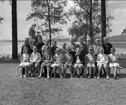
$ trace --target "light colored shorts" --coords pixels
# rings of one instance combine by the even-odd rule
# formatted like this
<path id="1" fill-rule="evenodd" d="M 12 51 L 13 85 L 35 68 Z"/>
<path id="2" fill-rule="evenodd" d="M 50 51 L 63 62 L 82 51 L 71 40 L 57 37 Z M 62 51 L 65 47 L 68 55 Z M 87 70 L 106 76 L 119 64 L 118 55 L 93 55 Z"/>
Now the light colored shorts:
<path id="1" fill-rule="evenodd" d="M 106 63 L 97 63 L 98 68 L 101 68 L 103 65 L 104 68 L 108 66 L 108 64 Z"/>
<path id="2" fill-rule="evenodd" d="M 93 63 L 89 63 L 88 62 L 87 67 L 95 67 L 95 64 Z"/>
<path id="3" fill-rule="evenodd" d="M 53 67 L 62 67 L 62 64 L 60 63 L 54 63 L 50 66 Z"/>
<path id="4" fill-rule="evenodd" d="M 27 62 L 21 62 L 19 65 L 19 67 L 25 67 L 29 65 L 31 63 Z"/>
<path id="5" fill-rule="evenodd" d="M 75 69 L 77 67 L 81 68 L 79 67 L 83 67 L 83 64 L 79 63 L 78 63 L 74 64 Z"/>
<path id="6" fill-rule="evenodd" d="M 120 63 L 109 63 L 109 67 L 120 67 L 119 64 Z"/>

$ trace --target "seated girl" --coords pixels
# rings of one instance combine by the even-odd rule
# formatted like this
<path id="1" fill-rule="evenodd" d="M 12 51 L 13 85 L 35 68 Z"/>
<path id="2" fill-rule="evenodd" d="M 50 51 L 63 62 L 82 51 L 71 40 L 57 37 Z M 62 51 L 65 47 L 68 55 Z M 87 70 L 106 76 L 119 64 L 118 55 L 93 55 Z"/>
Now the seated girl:
<path id="1" fill-rule="evenodd" d="M 100 74 L 104 67 L 106 74 L 106 78 L 109 79 L 109 75 L 108 62 L 108 57 L 105 53 L 104 55 L 104 49 L 102 48 L 100 48 L 99 52 L 100 50 L 100 52 L 97 57 L 97 63 L 98 71 L 98 75 L 97 79 L 101 78 L 100 77 Z"/>
<path id="2" fill-rule="evenodd" d="M 57 48 L 55 52 L 55 54 L 52 60 L 53 64 L 51 66 L 53 69 L 54 76 L 56 79 L 56 74 L 58 69 L 58 72 L 60 76 L 60 78 L 63 78 L 63 70 L 64 62 L 63 57 L 64 57 L 62 53 L 62 50 L 59 48 Z"/>
<path id="3" fill-rule="evenodd" d="M 110 69 L 114 71 L 114 78 L 113 76 L 114 79 L 119 78 L 117 75 L 117 71 L 120 75 L 120 70 L 121 68 L 118 62 L 118 58 L 116 54 L 115 53 L 115 48 L 111 48 L 111 50 L 110 48 L 111 54 L 108 55 L 109 59 L 109 65 Z"/>
<path id="4" fill-rule="evenodd" d="M 50 71 L 51 63 L 51 58 L 50 60 L 51 57 L 49 49 L 51 48 L 43 46 L 42 51 L 43 52 L 42 55 L 43 55 L 42 58 L 42 62 L 39 76 L 38 78 L 41 78 L 42 77 L 42 73 L 46 72 L 45 71 L 45 66 L 46 68 L 47 72 L 47 76 L 48 80 L 50 77 L 50 73 L 49 75 Z"/>
<path id="5" fill-rule="evenodd" d="M 21 62 L 19 66 L 21 70 L 20 70 L 21 72 L 20 75 L 21 73 L 20 78 L 25 77 L 23 78 L 27 77 L 28 70 L 29 60 L 30 55 L 28 53 L 28 47 L 26 46 L 24 47 L 23 48 L 23 54 L 21 56 Z"/>
<path id="6" fill-rule="evenodd" d="M 77 77 L 80 77 L 82 73 L 84 67 L 82 63 L 79 58 L 80 51 L 80 47 L 78 46 L 76 49 L 76 61 L 74 65 L 75 72 L 74 70 L 75 73 L 76 71 Z"/>
<path id="7" fill-rule="evenodd" d="M 95 55 L 94 55 L 92 47 L 89 47 L 88 52 L 90 53 L 86 54 L 85 59 L 87 65 L 88 71 L 89 69 L 89 74 L 88 78 L 91 78 L 92 74 L 92 70 L 93 70 L 93 74 L 94 78 L 96 78 L 95 74 L 96 74 L 95 61 Z"/>
<path id="8" fill-rule="evenodd" d="M 30 57 L 30 62 L 29 67 L 32 73 L 33 72 L 35 74 L 39 73 L 40 64 L 41 60 L 41 56 L 39 52 L 37 52 L 37 46 L 33 46 L 33 52 Z M 34 70 L 33 68 L 34 66 Z"/>
<path id="9" fill-rule="evenodd" d="M 66 73 L 67 69 L 68 68 L 70 72 L 71 78 L 73 78 L 73 64 L 72 66 L 73 59 L 71 54 L 70 53 L 70 48 L 67 48 L 66 51 L 65 58 L 64 71 L 64 77 L 66 77 Z"/>

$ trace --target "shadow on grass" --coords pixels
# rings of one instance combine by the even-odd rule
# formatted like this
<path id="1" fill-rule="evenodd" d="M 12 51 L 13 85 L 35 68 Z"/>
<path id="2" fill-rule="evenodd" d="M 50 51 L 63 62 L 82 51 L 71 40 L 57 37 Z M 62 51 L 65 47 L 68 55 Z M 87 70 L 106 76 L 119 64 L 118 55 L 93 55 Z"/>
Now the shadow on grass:
<path id="1" fill-rule="evenodd" d="M 121 73 L 120 76 L 120 78 L 126 78 L 126 74 L 125 73 Z"/>
<path id="2" fill-rule="evenodd" d="M 20 60 L 15 60 L 9 59 L 11 60 L 0 60 L 0 64 L 9 63 L 20 63 Z"/>

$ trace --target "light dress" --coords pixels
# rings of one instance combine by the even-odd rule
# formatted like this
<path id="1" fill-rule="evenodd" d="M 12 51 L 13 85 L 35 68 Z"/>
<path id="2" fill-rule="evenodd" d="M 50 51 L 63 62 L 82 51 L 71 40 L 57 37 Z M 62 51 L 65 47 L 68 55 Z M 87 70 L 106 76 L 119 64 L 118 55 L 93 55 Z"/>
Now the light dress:
<path id="1" fill-rule="evenodd" d="M 105 66 L 108 64 L 108 56 L 105 54 L 98 54 L 97 59 L 97 66 L 99 67 L 100 66 L 101 68 L 102 65 Z"/>
<path id="2" fill-rule="evenodd" d="M 111 61 L 109 64 L 109 67 L 120 67 L 120 66 L 117 60 L 117 56 L 112 54 L 110 54 L 108 55 Z"/>
<path id="3" fill-rule="evenodd" d="M 87 59 L 87 67 L 95 67 L 95 60 L 93 56 L 94 55 L 88 54 L 86 55 Z"/>
<path id="4" fill-rule="evenodd" d="M 82 67 L 83 65 L 81 62 L 79 58 L 79 56 L 77 56 L 77 59 L 75 64 L 74 65 L 75 69 L 77 67 Z"/>
<path id="5" fill-rule="evenodd" d="M 29 65 L 29 54 L 27 54 L 23 53 L 22 56 L 22 60 L 20 64 L 19 63 L 19 67 L 25 67 Z"/>

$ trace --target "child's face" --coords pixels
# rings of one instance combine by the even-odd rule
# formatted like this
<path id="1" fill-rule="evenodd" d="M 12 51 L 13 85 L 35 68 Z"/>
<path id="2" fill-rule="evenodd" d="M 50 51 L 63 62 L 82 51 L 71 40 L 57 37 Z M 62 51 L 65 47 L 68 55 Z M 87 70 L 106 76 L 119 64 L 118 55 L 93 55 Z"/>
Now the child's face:
<path id="1" fill-rule="evenodd" d="M 36 53 L 37 51 L 37 47 L 35 45 L 33 48 L 33 52 Z"/>
<path id="2" fill-rule="evenodd" d="M 103 48 L 102 50 L 101 48 L 100 53 L 103 54 L 104 52 Z"/>
<path id="3" fill-rule="evenodd" d="M 92 54 L 93 52 L 93 50 L 91 49 L 89 49 L 89 53 Z"/>
<path id="4" fill-rule="evenodd" d="M 38 37 L 38 42 L 41 42 L 42 40 L 42 38 L 40 37 Z"/>

